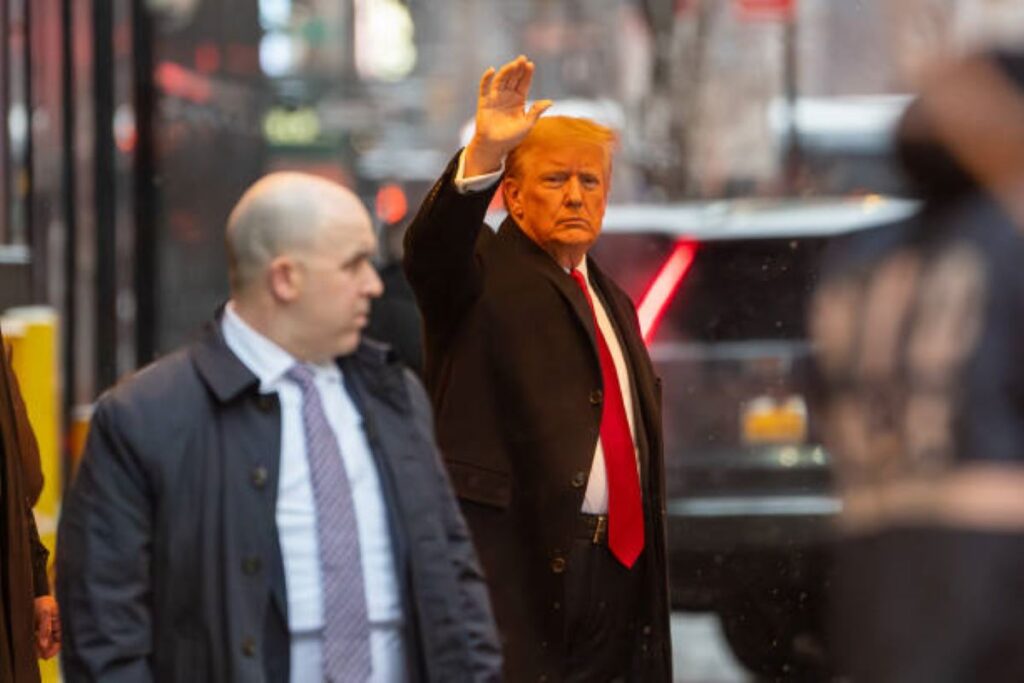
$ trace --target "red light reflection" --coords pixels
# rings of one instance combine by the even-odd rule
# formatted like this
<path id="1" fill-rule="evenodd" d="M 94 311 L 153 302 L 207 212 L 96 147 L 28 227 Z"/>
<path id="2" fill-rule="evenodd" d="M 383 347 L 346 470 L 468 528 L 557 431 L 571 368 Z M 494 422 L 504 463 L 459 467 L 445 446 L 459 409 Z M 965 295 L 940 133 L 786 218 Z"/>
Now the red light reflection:
<path id="1" fill-rule="evenodd" d="M 645 344 L 650 344 L 668 306 L 692 265 L 696 250 L 696 243 L 681 240 L 676 243 L 673 250 L 642 297 L 638 310 L 638 315 L 642 334 Z"/>
<path id="2" fill-rule="evenodd" d="M 378 191 L 376 197 L 376 211 L 378 218 L 386 224 L 395 224 L 405 217 L 408 211 L 408 203 L 405 193 L 399 184 L 389 184 L 381 187 Z"/>

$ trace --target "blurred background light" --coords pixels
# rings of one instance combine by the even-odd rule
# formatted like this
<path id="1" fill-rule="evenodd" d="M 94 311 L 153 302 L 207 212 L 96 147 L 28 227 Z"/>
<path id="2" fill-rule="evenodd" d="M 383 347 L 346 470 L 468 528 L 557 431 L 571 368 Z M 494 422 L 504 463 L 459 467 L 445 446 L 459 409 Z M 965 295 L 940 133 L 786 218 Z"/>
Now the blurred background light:
<path id="1" fill-rule="evenodd" d="M 269 31 L 283 28 L 289 25 L 292 15 L 293 4 L 291 0 L 259 0 L 259 22 L 262 28 Z"/>
<path id="2" fill-rule="evenodd" d="M 268 142 L 277 145 L 304 145 L 312 143 L 319 137 L 321 129 L 319 117 L 315 110 L 307 107 L 291 110 L 277 107 L 270 110 L 264 119 L 264 133 Z"/>
<path id="3" fill-rule="evenodd" d="M 356 67 L 360 76 L 367 79 L 387 81 L 398 81 L 410 74 L 416 65 L 417 53 L 414 41 L 414 23 L 407 7 L 396 0 L 356 0 Z"/>
<path id="4" fill-rule="evenodd" d="M 399 184 L 387 184 L 380 187 L 377 193 L 375 203 L 377 216 L 384 224 L 395 224 L 404 218 L 408 212 L 408 202 L 405 192 Z"/>
<path id="5" fill-rule="evenodd" d="M 263 73 L 270 77 L 281 77 L 293 73 L 302 59 L 305 49 L 302 43 L 283 31 L 272 31 L 265 34 L 260 40 L 259 55 L 260 66 Z"/>

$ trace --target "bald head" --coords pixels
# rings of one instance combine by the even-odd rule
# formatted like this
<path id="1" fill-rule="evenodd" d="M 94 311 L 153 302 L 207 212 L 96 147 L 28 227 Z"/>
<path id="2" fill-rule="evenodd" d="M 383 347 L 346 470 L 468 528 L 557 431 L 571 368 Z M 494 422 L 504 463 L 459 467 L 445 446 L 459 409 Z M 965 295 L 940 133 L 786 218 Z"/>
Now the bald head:
<path id="1" fill-rule="evenodd" d="M 230 282 L 233 295 L 238 296 L 258 282 L 272 260 L 286 251 L 315 249 L 325 230 L 340 230 L 356 234 L 370 226 L 370 217 L 356 194 L 338 184 L 313 175 L 294 172 L 279 172 L 264 176 L 248 189 L 233 209 L 228 221 L 226 237 Z"/>
<path id="2" fill-rule="evenodd" d="M 274 173 L 259 180 L 243 195 L 229 218 L 226 237 L 232 288 L 231 309 L 256 331 L 300 361 L 321 363 L 354 351 L 368 320 L 372 300 L 382 294 L 382 284 L 371 262 L 378 246 L 370 218 L 360 200 L 350 191 L 337 184 L 315 176 L 297 173 Z"/>

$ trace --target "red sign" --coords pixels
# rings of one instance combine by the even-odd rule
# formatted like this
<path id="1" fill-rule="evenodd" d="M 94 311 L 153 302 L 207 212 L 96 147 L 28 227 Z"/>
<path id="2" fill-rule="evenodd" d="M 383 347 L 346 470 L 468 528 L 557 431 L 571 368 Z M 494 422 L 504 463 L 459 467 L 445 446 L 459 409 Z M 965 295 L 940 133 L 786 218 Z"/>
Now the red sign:
<path id="1" fill-rule="evenodd" d="M 750 21 L 789 21 L 794 18 L 796 6 L 796 0 L 735 0 L 735 7 L 741 20 Z"/>

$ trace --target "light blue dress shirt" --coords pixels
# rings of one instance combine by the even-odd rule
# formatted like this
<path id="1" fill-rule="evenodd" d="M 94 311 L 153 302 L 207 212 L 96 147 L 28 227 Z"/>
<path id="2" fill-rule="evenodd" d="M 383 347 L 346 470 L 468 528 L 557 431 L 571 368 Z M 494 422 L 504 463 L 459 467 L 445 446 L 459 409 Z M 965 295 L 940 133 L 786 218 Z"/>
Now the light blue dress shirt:
<path id="1" fill-rule="evenodd" d="M 281 409 L 281 453 L 276 518 L 285 574 L 289 629 L 291 636 L 291 683 L 319 683 L 323 679 L 320 667 L 320 630 L 324 624 L 315 509 L 301 416 L 301 394 L 298 386 L 283 376 L 297 361 L 291 355 L 248 325 L 235 311 L 231 301 L 224 310 L 222 329 L 227 346 L 260 380 L 260 393 L 277 393 Z M 364 432 L 361 415 L 346 390 L 344 379 L 336 364 L 313 366 L 315 379 L 330 426 L 335 433 L 350 482 L 356 514 L 366 595 L 374 683 L 401 683 L 407 679 L 403 639 L 403 612 L 394 562 L 386 507 L 375 462 Z"/>

